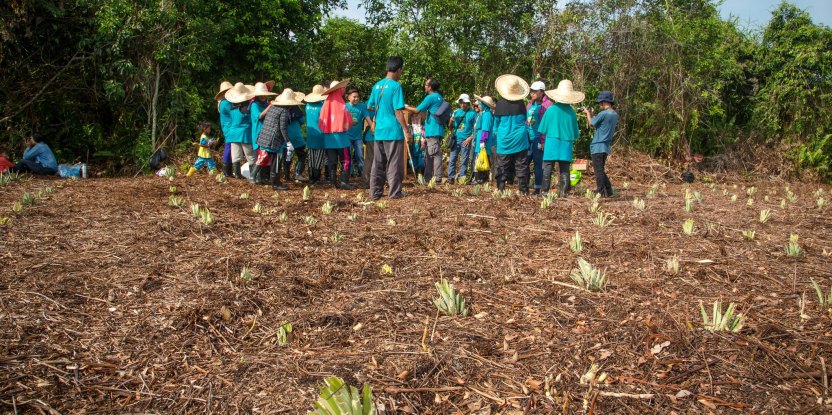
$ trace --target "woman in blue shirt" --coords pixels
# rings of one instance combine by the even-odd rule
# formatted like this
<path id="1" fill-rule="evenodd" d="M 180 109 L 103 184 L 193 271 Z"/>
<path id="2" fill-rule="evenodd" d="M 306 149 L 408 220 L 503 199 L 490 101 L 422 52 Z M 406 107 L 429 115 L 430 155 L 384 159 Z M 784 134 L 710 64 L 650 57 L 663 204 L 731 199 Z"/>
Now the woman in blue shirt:
<path id="1" fill-rule="evenodd" d="M 478 143 L 474 146 L 475 155 L 473 156 L 474 160 L 478 159 L 480 151 L 485 151 L 489 159 L 490 172 L 476 172 L 476 183 L 483 183 L 489 180 L 489 173 L 496 177 L 496 164 L 495 157 L 493 153 L 496 140 L 493 132 L 494 118 L 492 112 L 496 105 L 495 101 L 489 96 L 482 96 L 474 95 L 481 108 L 480 114 L 477 120 L 475 137 Z"/>
<path id="2" fill-rule="evenodd" d="M 253 91 L 242 83 L 238 82 L 235 86 L 226 92 L 225 99 L 229 101 L 232 105 L 230 112 L 230 117 L 226 134 L 225 141 L 231 143 L 233 174 L 235 178 L 242 179 L 241 167 L 242 159 L 245 157 L 250 166 L 253 166 L 255 161 L 254 152 L 252 146 L 252 134 L 251 136 L 252 123 L 250 115 L 250 101 L 254 96 Z"/>
<path id="3" fill-rule="evenodd" d="M 41 134 L 34 132 L 27 143 L 27 148 L 24 150 L 23 157 L 15 166 L 9 169 L 11 172 L 29 172 L 39 175 L 53 175 L 57 173 L 58 168 L 58 164 L 54 155 L 48 145 L 44 142 L 45 138 Z"/>
<path id="4" fill-rule="evenodd" d="M 548 193 L 551 183 L 551 177 L 556 161 L 559 168 L 559 189 L 560 197 L 566 197 L 570 187 L 570 165 L 572 161 L 573 142 L 578 138 L 580 134 L 577 122 L 577 116 L 571 105 L 582 102 L 585 96 L 583 92 L 575 91 L 570 80 L 561 80 L 556 90 L 546 91 L 547 96 L 556 102 L 545 112 L 538 131 L 545 136 L 543 160 L 543 180 L 542 189 L 544 194 Z"/>
<path id="5" fill-rule="evenodd" d="M 326 97 L 320 94 L 326 89 L 321 85 L 315 85 L 310 93 L 305 96 L 304 101 L 307 103 L 305 107 L 306 119 L 306 146 L 308 150 L 309 164 L 309 171 L 308 176 L 310 184 L 321 185 L 326 185 L 326 182 L 322 180 L 321 170 L 325 155 L 324 137 L 319 127 L 319 119 L 322 106 Z"/>
<path id="6" fill-rule="evenodd" d="M 516 176 L 518 180 L 518 190 L 523 194 L 528 194 L 529 180 L 529 174 L 527 153 L 529 148 L 529 137 L 526 122 L 526 108 L 523 100 L 528 96 L 530 89 L 526 81 L 515 75 L 508 74 L 498 77 L 495 83 L 495 87 L 501 97 L 497 102 L 494 112 L 495 119 L 494 128 L 496 133 L 497 155 L 497 188 L 502 191 L 507 181 Z"/>

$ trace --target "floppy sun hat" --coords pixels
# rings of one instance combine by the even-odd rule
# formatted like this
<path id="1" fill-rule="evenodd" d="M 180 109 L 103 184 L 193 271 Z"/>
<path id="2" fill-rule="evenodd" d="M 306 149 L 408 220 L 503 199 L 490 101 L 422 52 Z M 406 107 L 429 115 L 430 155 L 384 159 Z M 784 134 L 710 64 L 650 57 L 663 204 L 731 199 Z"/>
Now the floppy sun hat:
<path id="1" fill-rule="evenodd" d="M 254 92 L 248 87 L 242 83 L 238 82 L 230 89 L 226 93 L 225 97 L 229 102 L 234 103 L 239 103 L 250 100 L 254 97 Z"/>
<path id="2" fill-rule="evenodd" d="M 282 106 L 294 106 L 303 104 L 303 99 L 304 95 L 301 93 L 297 93 L 287 87 L 285 90 L 272 101 L 272 104 Z"/>
<path id="3" fill-rule="evenodd" d="M 311 93 L 307 94 L 304 99 L 308 103 L 314 103 L 322 101 L 327 98 L 321 94 L 326 90 L 322 85 L 318 84 L 313 87 Z"/>
<path id="4" fill-rule="evenodd" d="M 256 96 L 275 96 L 278 94 L 270 91 L 266 83 L 259 82 L 254 85 L 253 92 L 255 97 Z"/>
<path id="5" fill-rule="evenodd" d="M 479 96 L 475 94 L 474 97 L 476 100 L 486 105 L 491 108 L 495 108 L 496 104 L 493 98 L 489 96 Z"/>
<path id="6" fill-rule="evenodd" d="M 344 88 L 349 84 L 350 80 L 351 79 L 344 79 L 346 80 L 338 81 L 332 81 L 329 88 L 328 88 L 322 92 L 321 91 L 321 95 L 327 95 L 336 90 Z"/>
<path id="7" fill-rule="evenodd" d="M 224 98 L 226 92 L 233 87 L 233 83 L 232 85 L 229 81 L 223 81 L 220 86 L 219 88 L 219 92 L 215 95 L 215 99 L 219 100 L 220 99 Z"/>
<path id="8" fill-rule="evenodd" d="M 546 95 L 555 102 L 567 104 L 574 104 L 582 102 L 585 98 L 585 94 L 579 91 L 575 91 L 572 81 L 568 80 L 561 80 L 556 89 L 545 91 Z"/>
<path id="9" fill-rule="evenodd" d="M 495 81 L 495 88 L 502 98 L 511 101 L 518 101 L 527 97 L 530 92 L 530 88 L 527 82 L 518 76 L 511 74 L 507 74 L 499 76 Z"/>

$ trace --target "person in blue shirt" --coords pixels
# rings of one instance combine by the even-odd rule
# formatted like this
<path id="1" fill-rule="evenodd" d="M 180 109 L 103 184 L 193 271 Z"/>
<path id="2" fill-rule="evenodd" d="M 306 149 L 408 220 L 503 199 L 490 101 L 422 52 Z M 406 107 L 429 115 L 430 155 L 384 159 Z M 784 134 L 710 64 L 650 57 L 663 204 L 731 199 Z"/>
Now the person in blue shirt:
<path id="1" fill-rule="evenodd" d="M 252 137 L 251 135 L 252 123 L 250 115 L 250 105 L 251 101 L 254 96 L 253 90 L 242 83 L 238 82 L 230 89 L 225 93 L 225 99 L 231 103 L 230 116 L 225 134 L 225 138 L 226 142 L 231 143 L 231 151 L 233 171 L 233 177 L 239 179 L 244 178 L 241 172 L 241 165 L 244 157 L 251 167 L 255 161 L 255 154 L 252 147 Z"/>
<path id="2" fill-rule="evenodd" d="M 484 151 L 488 157 L 489 161 L 490 171 L 482 172 L 476 172 L 475 182 L 479 184 L 487 182 L 490 174 L 496 177 L 496 162 L 494 154 L 494 148 L 496 141 L 494 131 L 494 120 L 493 111 L 496 106 L 494 99 L 489 96 L 474 96 L 481 109 L 477 121 L 475 138 L 477 145 L 474 146 L 475 153 L 473 157 L 476 160 L 479 156 L 480 151 Z"/>
<path id="3" fill-rule="evenodd" d="M 496 145 L 497 149 L 497 188 L 502 191 L 507 181 L 515 177 L 518 179 L 518 189 L 521 194 L 528 194 L 529 174 L 527 153 L 529 148 L 529 137 L 526 122 L 526 108 L 523 100 L 529 95 L 529 86 L 526 81 L 515 75 L 507 74 L 496 78 L 495 87 L 501 97 L 494 110 L 494 129 L 497 136 Z"/>
<path id="4" fill-rule="evenodd" d="M 352 157 L 355 161 L 354 168 L 355 173 L 359 176 L 363 176 L 364 158 L 363 132 L 369 127 L 369 122 L 367 119 L 367 112 L 366 105 L 360 102 L 360 95 L 357 89 L 350 89 L 347 93 L 347 108 L 351 115 L 353 124 L 347 133 L 350 139 L 350 147 L 352 151 Z"/>
<path id="5" fill-rule="evenodd" d="M 613 107 L 615 102 L 612 92 L 608 91 L 601 91 L 596 100 L 602 110 L 597 115 L 593 114 L 592 108 L 587 106 L 584 110 L 588 123 L 595 131 L 590 147 L 591 158 L 596 180 L 596 192 L 605 197 L 613 197 L 613 191 L 611 183 L 605 171 L 605 166 L 606 160 L 611 150 L 611 145 L 616 127 L 619 120 L 619 116 Z"/>
<path id="6" fill-rule="evenodd" d="M 534 167 L 534 195 L 540 194 L 543 176 L 543 163 L 542 159 L 543 153 L 543 142 L 544 140 L 538 131 L 539 125 L 545 110 L 542 104 L 545 96 L 545 84 L 541 81 L 532 82 L 530 95 L 531 99 L 527 107 L 527 121 L 530 144 L 528 155 L 527 157 L 531 168 L 532 163 Z"/>
<path id="7" fill-rule="evenodd" d="M 421 146 L 425 155 L 425 166 L 424 181 L 430 181 L 434 176 L 439 181 L 442 176 L 442 143 L 445 133 L 445 126 L 434 115 L 444 101 L 440 91 L 440 82 L 434 78 L 426 78 L 424 85 L 425 97 L 419 105 L 411 111 L 419 112 L 424 129 L 421 141 Z"/>
<path id="8" fill-rule="evenodd" d="M 451 183 L 454 183 L 458 177 L 465 176 L 467 171 L 468 159 L 473 138 L 477 115 L 475 111 L 470 107 L 471 103 L 470 98 L 468 94 L 461 94 L 457 101 L 460 106 L 454 113 L 449 124 L 453 127 L 456 141 L 451 149 L 448 170 L 448 177 Z M 457 168 L 456 164 L 459 159 L 460 165 L 459 173 L 457 176 Z"/>
<path id="9" fill-rule="evenodd" d="M 220 86 L 219 91 L 215 96 L 218 107 L 220 130 L 224 138 L 227 134 L 228 126 L 230 122 L 230 113 L 232 105 L 225 97 L 226 92 L 234 86 L 228 81 L 223 81 Z M 231 143 L 226 140 L 224 144 L 224 148 L 222 160 L 223 166 L 223 174 L 227 177 L 232 177 L 233 173 L 232 167 L 231 148 Z"/>
<path id="10" fill-rule="evenodd" d="M 312 87 L 312 92 L 303 97 L 306 104 L 305 108 L 306 120 L 306 144 L 308 152 L 309 183 L 320 186 L 324 186 L 328 184 L 324 179 L 321 171 L 325 155 L 324 136 L 319 127 L 319 118 L 323 103 L 326 97 L 321 94 L 326 88 L 319 84 Z"/>
<path id="11" fill-rule="evenodd" d="M 45 142 L 45 137 L 35 131 L 26 143 L 27 147 L 25 149 L 21 160 L 8 170 L 12 172 L 28 172 L 39 175 L 55 175 L 58 170 L 58 163 L 53 153 L 49 147 Z"/>
<path id="12" fill-rule="evenodd" d="M 570 167 L 573 157 L 573 143 L 580 135 L 575 111 L 571 105 L 582 102 L 585 97 L 583 92 L 575 91 L 572 82 L 568 80 L 561 80 L 557 89 L 546 91 L 546 95 L 555 102 L 545 113 L 539 127 L 539 132 L 545 135 L 543 162 L 544 178 L 542 188 L 543 194 L 548 194 L 551 183 L 551 176 L 557 163 L 559 171 L 559 197 L 567 197 L 570 187 Z"/>
<path id="13" fill-rule="evenodd" d="M 369 193 L 370 197 L 374 200 L 379 200 L 383 193 L 385 178 L 389 186 L 388 197 L 392 199 L 401 198 L 404 194 L 401 189 L 404 170 L 404 141 L 411 142 L 412 136 L 407 126 L 404 113 L 405 107 L 405 101 L 402 88 L 398 81 L 403 73 L 403 58 L 396 56 L 388 58 L 386 77 L 377 82 L 373 87 L 371 95 L 367 105 L 369 109 L 377 111 L 373 125 L 374 131 L 374 154 Z"/>

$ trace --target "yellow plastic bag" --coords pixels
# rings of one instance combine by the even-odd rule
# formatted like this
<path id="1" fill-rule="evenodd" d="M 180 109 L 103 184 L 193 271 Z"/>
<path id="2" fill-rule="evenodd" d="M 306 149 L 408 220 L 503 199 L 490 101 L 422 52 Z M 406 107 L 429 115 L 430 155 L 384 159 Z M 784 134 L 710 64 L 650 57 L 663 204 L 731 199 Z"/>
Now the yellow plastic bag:
<path id="1" fill-rule="evenodd" d="M 485 150 L 480 150 L 477 158 L 475 168 L 477 172 L 489 172 L 490 168 L 489 160 Z"/>

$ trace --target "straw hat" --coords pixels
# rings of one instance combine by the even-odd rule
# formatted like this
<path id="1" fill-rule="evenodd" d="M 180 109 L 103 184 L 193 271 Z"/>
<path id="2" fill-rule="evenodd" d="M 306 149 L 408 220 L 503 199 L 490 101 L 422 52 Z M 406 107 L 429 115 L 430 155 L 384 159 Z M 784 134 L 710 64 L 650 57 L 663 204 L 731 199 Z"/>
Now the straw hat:
<path id="1" fill-rule="evenodd" d="M 266 82 L 265 83 L 265 84 L 268 90 L 271 91 L 272 91 L 275 85 L 275 80 L 270 80 Z"/>
<path id="2" fill-rule="evenodd" d="M 223 81 L 220 86 L 219 88 L 219 92 L 215 95 L 215 99 L 218 100 L 223 99 L 225 95 L 226 91 L 227 91 L 233 87 L 233 85 L 228 81 Z"/>
<path id="3" fill-rule="evenodd" d="M 238 82 L 230 89 L 226 93 L 225 97 L 229 102 L 234 103 L 239 103 L 251 100 L 254 96 L 252 89 L 240 82 Z"/>
<path id="4" fill-rule="evenodd" d="M 483 103 L 492 109 L 495 108 L 496 104 L 493 98 L 489 96 L 479 96 L 475 94 L 474 97 L 477 101 L 479 101 Z"/>
<path id="5" fill-rule="evenodd" d="M 560 80 L 557 89 L 545 91 L 546 95 L 555 102 L 567 104 L 574 104 L 582 102 L 585 98 L 585 94 L 579 91 L 575 91 L 572 81 L 568 80 Z"/>
<path id="6" fill-rule="evenodd" d="M 272 101 L 272 104 L 282 106 L 288 106 L 303 105 L 303 93 L 296 93 L 287 87 L 285 90 Z"/>
<path id="7" fill-rule="evenodd" d="M 322 101 L 326 99 L 322 94 L 325 89 L 322 85 L 318 84 L 312 88 L 312 92 L 306 95 L 304 99 L 306 103 L 314 103 Z"/>
<path id="8" fill-rule="evenodd" d="M 517 101 L 526 98 L 530 92 L 530 88 L 527 82 L 518 76 L 511 74 L 507 74 L 499 76 L 495 81 L 495 87 L 502 98 L 511 101 Z"/>
<path id="9" fill-rule="evenodd" d="M 338 89 L 344 88 L 349 84 L 350 80 L 351 79 L 344 79 L 346 80 L 338 81 L 332 81 L 329 88 L 328 88 L 320 94 L 323 95 L 327 95 L 334 91 Z"/>
<path id="10" fill-rule="evenodd" d="M 275 96 L 279 94 L 272 92 L 271 93 L 266 83 L 259 82 L 254 85 L 253 89 L 253 93 L 255 97 L 260 96 Z"/>

